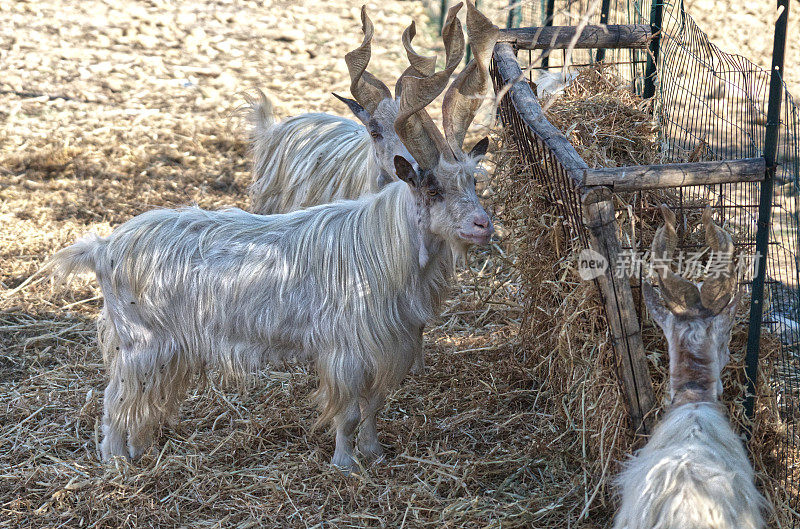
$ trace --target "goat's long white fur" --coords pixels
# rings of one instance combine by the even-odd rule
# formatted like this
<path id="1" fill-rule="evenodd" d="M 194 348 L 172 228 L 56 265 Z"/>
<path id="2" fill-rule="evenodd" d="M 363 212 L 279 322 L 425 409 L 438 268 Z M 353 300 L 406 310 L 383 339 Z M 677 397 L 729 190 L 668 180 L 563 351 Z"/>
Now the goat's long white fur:
<path id="1" fill-rule="evenodd" d="M 617 482 L 622 499 L 614 529 L 754 529 L 763 527 L 761 510 L 766 502 L 753 484 L 753 471 L 740 439 L 733 430 L 721 406 L 716 403 L 701 402 L 684 404 L 669 411 L 655 430 L 648 442 L 626 465 Z"/>
<path id="2" fill-rule="evenodd" d="M 340 199 L 353 199 L 378 190 L 378 170 L 371 152 L 372 147 L 370 135 L 364 126 L 352 120 L 323 113 L 310 113 L 288 118 L 278 123 L 274 121 L 271 102 L 260 92 L 258 98 L 250 100 L 251 142 L 254 161 L 253 178 L 250 191 L 253 212 L 262 214 L 283 213 Z"/>
<path id="3" fill-rule="evenodd" d="M 209 366 L 233 374 L 247 374 L 266 362 L 292 357 L 314 359 L 320 379 L 321 422 L 353 412 L 345 409 L 360 401 L 377 407 L 385 393 L 402 381 L 421 347 L 421 329 L 437 312 L 447 285 L 450 251 L 419 229 L 413 193 L 405 183 L 397 182 L 359 200 L 333 203 L 282 215 L 261 216 L 234 209 L 212 212 L 195 208 L 149 211 L 123 224 L 105 239 L 92 235 L 57 253 L 49 265 L 58 276 L 89 269 L 96 274 L 105 298 L 99 338 L 112 376 L 105 395 L 103 456 L 126 454 L 136 457 L 151 443 L 155 427 L 175 412 L 193 375 Z M 429 258 L 422 268 L 419 257 L 423 244 Z"/>

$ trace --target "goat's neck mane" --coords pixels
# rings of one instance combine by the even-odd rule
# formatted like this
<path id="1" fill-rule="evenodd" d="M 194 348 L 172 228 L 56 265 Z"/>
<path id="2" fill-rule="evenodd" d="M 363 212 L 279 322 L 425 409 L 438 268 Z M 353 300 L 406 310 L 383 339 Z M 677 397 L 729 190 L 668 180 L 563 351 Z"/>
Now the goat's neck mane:
<path id="1" fill-rule="evenodd" d="M 704 402 L 709 404 L 717 401 L 707 387 L 703 387 L 700 383 L 694 381 L 690 381 L 679 387 L 675 388 L 674 395 L 670 404 L 670 410 L 686 404 L 699 403 Z"/>
<path id="2" fill-rule="evenodd" d="M 372 151 L 372 142 L 368 132 L 364 126 L 350 119 L 319 113 L 311 113 L 290 118 L 269 129 L 255 133 L 253 143 L 253 170 L 254 180 L 250 187 L 254 211 L 260 213 L 274 213 L 292 211 L 311 205 L 328 203 L 335 199 L 352 198 L 362 195 L 366 190 L 374 190 L 378 170 Z"/>
<path id="3" fill-rule="evenodd" d="M 322 272 L 338 277 L 350 275 L 368 283 L 373 290 L 385 290 L 385 294 L 402 291 L 436 290 L 434 297 L 443 289 L 451 269 L 451 252 L 440 237 L 431 233 L 425 225 L 420 225 L 414 195 L 406 183 L 398 181 L 385 186 L 380 192 L 354 200 L 322 205 L 289 214 L 269 217 L 267 231 L 273 229 L 286 230 L 288 244 L 295 245 L 293 270 L 304 270 L 307 256 L 323 250 L 329 258 L 316 265 L 332 269 Z M 419 255 L 424 244 L 427 255 L 426 262 L 420 263 Z M 258 238 L 258 234 L 264 227 L 254 229 L 252 236 Z M 295 225 L 303 235 L 299 238 L 295 238 Z"/>
<path id="4" fill-rule="evenodd" d="M 430 233 L 426 226 L 420 226 L 414 195 L 406 183 L 397 181 L 386 186 L 379 193 L 356 200 L 323 205 L 275 218 L 278 222 L 284 221 L 302 223 L 303 240 L 288 243 L 299 246 L 292 253 L 295 260 L 289 270 L 307 270 L 307 259 L 322 251 L 328 258 L 315 260 L 316 273 L 324 277 L 337 278 L 353 285 L 368 285 L 372 300 L 405 298 L 412 299 L 419 320 L 428 320 L 437 312 L 448 284 L 451 254 L 441 238 Z M 422 244 L 426 244 L 427 262 L 420 263 L 419 256 Z M 286 230 L 288 237 L 292 230 Z"/>
<path id="5" fill-rule="evenodd" d="M 370 233 L 370 236 L 380 239 L 387 237 L 381 247 L 387 264 L 393 262 L 405 269 L 395 269 L 403 276 L 409 274 L 425 276 L 430 273 L 434 273 L 443 266 L 450 267 L 451 253 L 444 240 L 429 230 L 429 222 L 420 219 L 418 205 L 411 189 L 403 182 L 398 181 L 390 184 L 372 198 L 366 198 L 362 201 L 366 206 L 363 215 L 359 215 L 358 233 Z M 382 232 L 379 236 L 376 232 L 376 228 Z"/>
<path id="6" fill-rule="evenodd" d="M 673 321 L 672 331 L 668 337 L 668 343 L 670 350 L 670 383 L 672 387 L 672 399 L 673 405 L 690 402 L 715 401 L 716 397 L 714 390 L 717 380 L 719 367 L 713 357 L 715 353 L 710 354 L 707 349 L 716 347 L 709 335 L 708 323 L 705 319 L 689 320 L 677 320 Z"/>

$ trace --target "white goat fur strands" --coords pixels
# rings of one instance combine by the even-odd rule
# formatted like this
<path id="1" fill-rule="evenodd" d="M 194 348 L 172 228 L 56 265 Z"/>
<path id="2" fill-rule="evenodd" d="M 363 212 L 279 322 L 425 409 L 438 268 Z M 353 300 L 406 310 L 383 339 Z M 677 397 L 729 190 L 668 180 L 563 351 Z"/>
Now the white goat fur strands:
<path id="1" fill-rule="evenodd" d="M 249 113 L 253 162 L 253 181 L 249 189 L 253 212 L 261 214 L 283 213 L 340 199 L 352 199 L 378 190 L 378 168 L 372 153 L 371 136 L 364 126 L 352 120 L 323 113 L 304 114 L 275 123 L 270 102 L 262 93 L 259 98 L 250 100 Z"/>
<path id="2" fill-rule="evenodd" d="M 451 254 L 442 240 L 421 232 L 413 192 L 404 182 L 395 182 L 374 195 L 280 215 L 259 216 L 236 209 L 213 212 L 193 208 L 149 211 L 123 224 L 106 238 L 90 235 L 57 253 L 48 265 L 58 277 L 85 270 L 95 271 L 106 301 L 99 323 L 99 339 L 110 375 L 105 401 L 103 455 L 139 455 L 150 445 L 158 426 L 176 412 L 192 376 L 213 366 L 233 375 L 245 374 L 268 362 L 294 357 L 314 360 L 320 379 L 321 423 L 332 419 L 337 428 L 337 450 L 333 462 L 347 466 L 349 455 L 339 457 L 339 427 L 344 420 L 348 429 L 356 429 L 360 404 L 367 429 L 361 451 L 379 452 L 373 417 L 387 391 L 399 385 L 422 348 L 422 327 L 437 314 L 448 283 Z M 426 244 L 429 259 L 422 269 L 419 257 L 421 244 Z"/>
<path id="3" fill-rule="evenodd" d="M 765 500 L 753 483 L 754 474 L 740 438 L 735 434 L 721 406 L 715 403 L 702 402 L 681 405 L 668 412 L 646 444 L 626 465 L 617 482 L 621 492 L 622 502 L 614 525 L 614 529 L 754 529 L 764 527 L 761 511 L 765 506 Z"/>

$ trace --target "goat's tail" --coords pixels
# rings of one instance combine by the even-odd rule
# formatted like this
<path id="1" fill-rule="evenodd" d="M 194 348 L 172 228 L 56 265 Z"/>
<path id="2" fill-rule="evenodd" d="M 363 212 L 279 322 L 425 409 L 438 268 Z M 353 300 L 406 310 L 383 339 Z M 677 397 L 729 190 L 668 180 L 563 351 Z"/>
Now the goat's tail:
<path id="1" fill-rule="evenodd" d="M 107 243 L 106 239 L 94 234 L 89 234 L 67 247 L 59 251 L 48 260 L 43 267 L 41 271 L 48 271 L 52 277 L 59 281 L 63 281 L 72 274 L 89 271 L 96 272 L 103 251 Z"/>
<path id="2" fill-rule="evenodd" d="M 251 125 L 251 135 L 253 139 L 259 138 L 268 133 L 275 123 L 272 103 L 262 90 L 255 88 L 255 95 L 245 94 L 244 96 L 246 104 L 242 106 L 248 120 Z"/>

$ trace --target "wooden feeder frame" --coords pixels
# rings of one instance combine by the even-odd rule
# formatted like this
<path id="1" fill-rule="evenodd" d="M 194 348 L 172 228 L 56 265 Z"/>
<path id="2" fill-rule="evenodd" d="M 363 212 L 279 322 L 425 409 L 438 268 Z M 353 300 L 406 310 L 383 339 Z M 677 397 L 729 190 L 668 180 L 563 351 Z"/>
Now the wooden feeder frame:
<path id="1" fill-rule="evenodd" d="M 523 123 L 531 140 L 530 146 L 518 145 L 522 150 L 528 150 L 531 158 L 543 160 L 538 170 L 548 174 L 554 170 L 569 183 L 568 193 L 581 204 L 570 213 L 580 220 L 588 236 L 583 242 L 609 262 L 606 271 L 595 280 L 603 298 L 605 313 L 618 359 L 620 383 L 629 412 L 632 427 L 637 434 L 645 434 L 651 431 L 655 397 L 649 374 L 634 298 L 629 280 L 614 275 L 621 250 L 613 201 L 613 192 L 671 188 L 679 186 L 764 181 L 768 162 L 762 157 L 720 161 L 591 169 L 562 133 L 545 118 L 541 107 L 516 58 L 516 49 L 565 49 L 575 40 L 575 48 L 632 49 L 646 50 L 652 47 L 653 33 L 650 25 L 609 25 L 605 26 L 585 26 L 576 39 L 577 27 L 567 26 L 534 27 L 503 30 L 494 51 L 492 73 L 496 90 L 506 91 L 501 99 L 500 114 L 507 121 L 504 111 L 512 107 Z"/>

